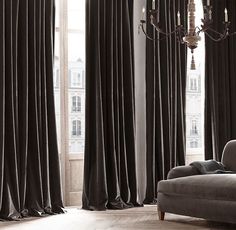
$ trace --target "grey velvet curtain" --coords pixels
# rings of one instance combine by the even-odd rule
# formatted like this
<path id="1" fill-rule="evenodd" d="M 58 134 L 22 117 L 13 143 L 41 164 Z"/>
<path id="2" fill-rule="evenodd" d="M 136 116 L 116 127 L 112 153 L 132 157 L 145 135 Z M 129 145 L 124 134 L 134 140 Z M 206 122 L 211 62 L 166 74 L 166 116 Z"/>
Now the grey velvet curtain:
<path id="1" fill-rule="evenodd" d="M 236 139 L 236 89 L 236 80 L 235 76 L 236 70 L 236 36 L 233 36 L 221 42 L 215 43 L 206 36 L 205 45 L 206 43 L 206 58 L 205 81 L 205 156 L 206 159 L 211 159 L 213 158 L 219 161 L 221 160 L 222 152 L 225 144 L 232 139 Z M 236 1 L 232 0 L 221 0 L 217 1 L 211 1 L 213 8 L 213 28 L 219 31 L 223 31 L 224 11 L 225 7 L 227 7 L 229 14 L 229 21 L 231 22 L 230 29 L 231 32 L 236 31 L 236 16 L 235 12 L 236 6 Z"/>
<path id="2" fill-rule="evenodd" d="M 15 219 L 30 215 L 39 216 L 45 214 L 50 214 L 62 212 L 62 206 L 58 154 L 56 134 L 53 87 L 53 45 L 54 23 L 54 0 L 0 0 L 0 218 L 7 219 Z"/>
<path id="3" fill-rule="evenodd" d="M 149 40 L 146 43 L 146 125 L 147 123 L 146 134 L 147 147 L 146 154 L 146 168 L 147 182 L 145 203 L 150 203 L 155 202 L 157 194 L 157 184 L 159 180 L 165 179 L 170 169 L 176 166 L 185 164 L 185 102 L 186 72 L 186 46 L 180 44 L 175 36 L 165 38 L 163 35 L 159 35 L 153 31 L 153 27 L 149 24 L 147 27 L 147 31 L 150 36 L 163 40 L 154 42 Z M 158 3 L 160 15 L 159 20 L 164 31 L 169 32 L 175 29 L 176 23 L 176 12 L 180 11 L 182 21 L 182 25 L 187 26 L 187 14 L 187 1 L 179 0 L 159 0 L 155 2 Z M 151 9 L 152 1 L 147 1 L 147 9 Z M 148 13 L 147 21 L 150 15 Z"/>
<path id="4" fill-rule="evenodd" d="M 83 208 L 91 210 L 120 209 L 130 207 L 137 204 L 137 191 L 135 161 L 135 136 L 134 101 L 133 46 L 133 0 L 86 0 L 86 109 L 86 134 L 85 147 L 84 170 Z"/>
<path id="5" fill-rule="evenodd" d="M 157 182 L 164 179 L 171 168 L 185 163 L 185 89 L 186 80 L 186 47 L 179 44 L 175 37 L 167 38 L 162 42 L 153 42 L 147 41 L 146 60 L 146 68 L 147 132 L 147 150 L 145 160 L 142 168 L 136 168 L 135 145 L 134 93 L 133 58 L 133 28 L 133 23 L 132 19 L 133 1 L 129 0 L 102 0 L 98 1 L 86 0 L 86 7 L 86 120 L 85 162 L 84 171 L 83 208 L 91 210 L 103 210 L 107 208 L 118 209 L 139 205 L 137 201 L 138 190 L 136 170 L 146 170 L 146 203 L 151 203 L 156 200 Z M 176 11 L 180 11 L 183 19 L 186 19 L 186 2 L 181 0 L 159 0 L 161 16 L 163 28 L 168 31 L 174 29 L 176 24 L 175 19 Z M 147 1 L 147 9 L 151 9 L 152 1 Z M 153 33 L 152 27 L 148 26 L 147 29 L 149 34 Z M 187 22 L 181 21 L 186 26 Z"/>

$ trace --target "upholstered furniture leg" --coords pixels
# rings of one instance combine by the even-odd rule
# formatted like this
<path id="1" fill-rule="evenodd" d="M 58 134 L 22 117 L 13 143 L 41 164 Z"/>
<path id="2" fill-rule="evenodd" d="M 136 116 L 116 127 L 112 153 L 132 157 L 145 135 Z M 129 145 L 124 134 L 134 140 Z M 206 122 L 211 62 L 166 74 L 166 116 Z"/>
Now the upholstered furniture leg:
<path id="1" fill-rule="evenodd" d="M 165 216 L 165 212 L 160 211 L 158 207 L 158 212 L 159 220 L 163 221 Z"/>

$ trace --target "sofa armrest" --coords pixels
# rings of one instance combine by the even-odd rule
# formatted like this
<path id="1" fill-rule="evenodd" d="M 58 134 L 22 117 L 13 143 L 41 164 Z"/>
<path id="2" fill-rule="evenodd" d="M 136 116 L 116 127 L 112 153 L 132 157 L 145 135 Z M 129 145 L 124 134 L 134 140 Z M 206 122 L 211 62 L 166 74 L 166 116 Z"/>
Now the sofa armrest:
<path id="1" fill-rule="evenodd" d="M 168 174 L 167 179 L 174 179 L 174 178 L 190 176 L 195 175 L 199 175 L 200 173 L 195 167 L 191 166 L 179 166 L 177 167 L 176 167 L 170 170 Z"/>

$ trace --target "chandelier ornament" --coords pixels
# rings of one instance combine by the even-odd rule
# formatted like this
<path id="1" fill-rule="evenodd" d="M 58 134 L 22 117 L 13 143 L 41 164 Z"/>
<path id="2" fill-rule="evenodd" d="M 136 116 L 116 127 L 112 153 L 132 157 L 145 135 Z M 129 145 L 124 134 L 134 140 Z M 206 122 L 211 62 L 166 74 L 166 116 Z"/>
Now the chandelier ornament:
<path id="1" fill-rule="evenodd" d="M 169 32 L 168 33 L 162 30 L 159 20 L 159 10 L 156 6 L 155 0 L 152 0 L 152 8 L 149 12 L 150 16 L 150 23 L 153 27 L 160 35 L 157 38 L 149 36 L 145 30 L 146 19 L 144 21 L 145 11 L 144 7 L 142 11 L 142 16 L 139 27 L 148 39 L 154 41 L 160 41 L 166 39 L 166 38 L 175 34 L 178 41 L 182 44 L 186 44 L 191 51 L 192 55 L 191 68 L 193 71 L 195 68 L 194 51 L 198 46 L 198 42 L 201 40 L 200 33 L 203 33 L 212 40 L 216 42 L 222 41 L 228 37 L 236 34 L 236 32 L 230 33 L 229 29 L 230 25 L 230 21 L 228 19 L 228 12 L 225 7 L 224 13 L 225 17 L 223 23 L 224 28 L 222 32 L 216 31 L 211 27 L 213 23 L 212 16 L 212 7 L 209 0 L 207 0 L 207 4 L 204 8 L 204 18 L 200 20 L 202 22 L 201 26 L 195 26 L 195 15 L 196 9 L 195 4 L 195 0 L 188 0 L 188 29 L 184 28 L 184 27 L 181 23 L 181 16 L 179 10 L 177 13 L 177 24 L 174 30 Z"/>

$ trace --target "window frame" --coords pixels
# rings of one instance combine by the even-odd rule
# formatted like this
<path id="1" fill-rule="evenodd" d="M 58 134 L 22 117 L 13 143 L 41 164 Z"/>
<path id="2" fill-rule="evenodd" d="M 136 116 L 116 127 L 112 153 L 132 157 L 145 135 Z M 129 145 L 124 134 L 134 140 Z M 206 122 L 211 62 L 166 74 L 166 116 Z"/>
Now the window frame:
<path id="1" fill-rule="evenodd" d="M 72 122 L 72 128 L 71 132 L 72 138 L 81 137 L 82 133 L 82 124 L 81 120 L 77 119 L 73 119 Z"/>

